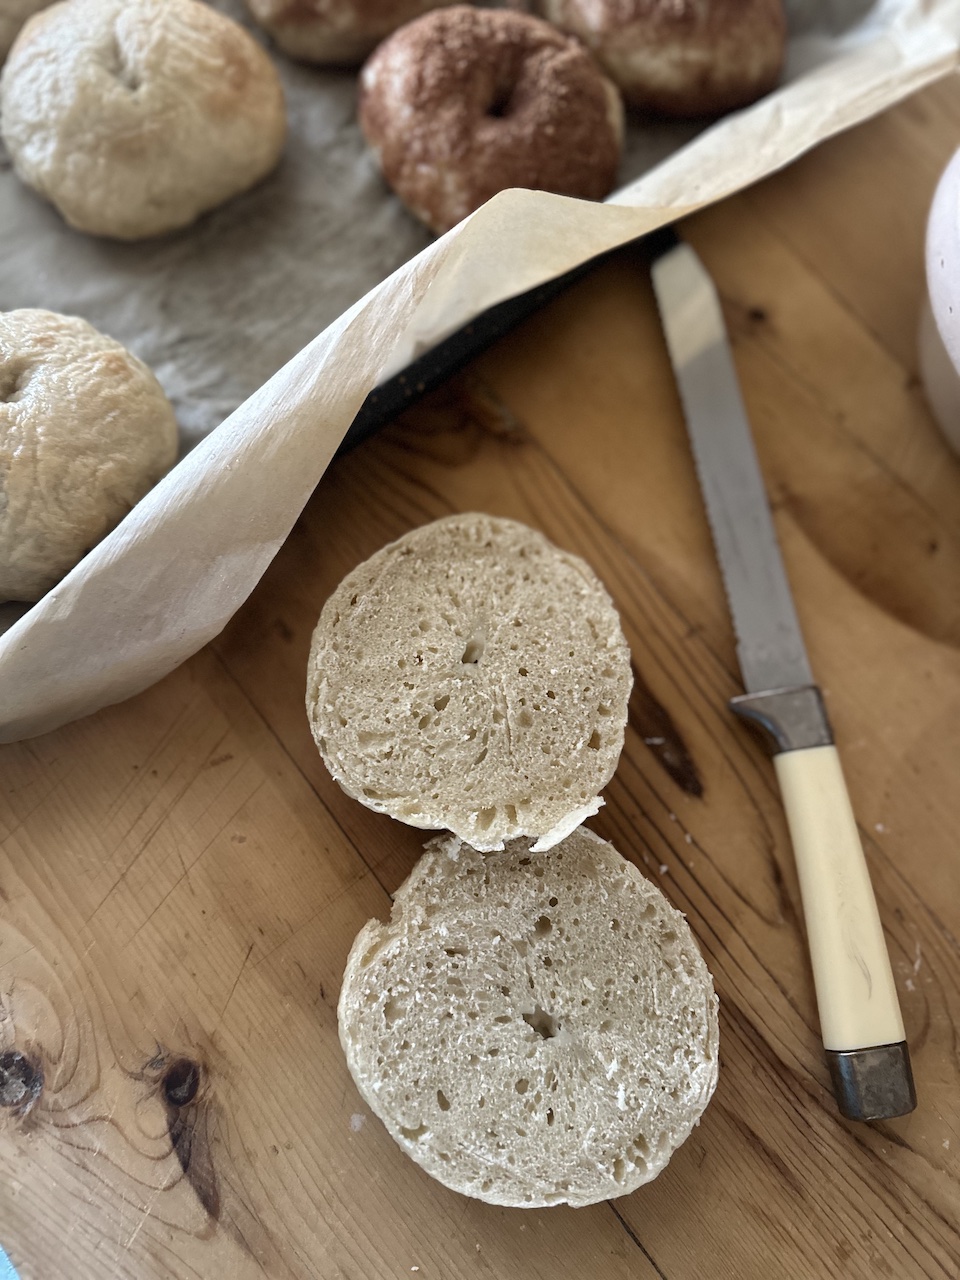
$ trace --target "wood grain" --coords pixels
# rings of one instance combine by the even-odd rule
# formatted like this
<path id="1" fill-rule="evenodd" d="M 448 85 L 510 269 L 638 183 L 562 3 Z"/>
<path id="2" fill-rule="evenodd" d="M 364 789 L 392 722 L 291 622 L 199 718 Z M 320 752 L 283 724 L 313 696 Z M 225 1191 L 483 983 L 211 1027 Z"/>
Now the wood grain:
<path id="1" fill-rule="evenodd" d="M 636 252 L 623 252 L 375 439 L 333 466 L 253 597 L 214 645 L 144 695 L 46 737 L 0 750 L 0 1242 L 26 1280 L 123 1277 L 517 1278 L 888 1277 L 960 1277 L 960 874 L 956 858 L 960 737 L 960 468 L 931 423 L 917 385 L 913 348 L 924 216 L 937 177 L 960 134 L 960 85 L 933 88 L 685 227 L 720 286 L 760 456 L 814 666 L 827 691 L 898 981 L 921 1101 L 912 1117 L 867 1127 L 838 1119 L 822 1057 L 790 848 L 769 760 L 724 706 L 738 687 L 733 638 L 648 283 Z M 701 1125 L 655 1183 L 611 1205 L 532 1212 L 500 1210 L 450 1194 L 405 1159 L 359 1100 L 341 1059 L 334 1014 L 343 964 L 356 929 L 378 915 L 417 858 L 423 835 L 359 807 L 328 779 L 310 738 L 302 705 L 306 650 L 322 602 L 347 570 L 403 530 L 448 512 L 475 508 L 524 519 L 593 563 L 619 605 L 638 675 L 624 757 L 594 827 L 651 876 L 689 917 L 721 993 L 722 1079 Z"/>

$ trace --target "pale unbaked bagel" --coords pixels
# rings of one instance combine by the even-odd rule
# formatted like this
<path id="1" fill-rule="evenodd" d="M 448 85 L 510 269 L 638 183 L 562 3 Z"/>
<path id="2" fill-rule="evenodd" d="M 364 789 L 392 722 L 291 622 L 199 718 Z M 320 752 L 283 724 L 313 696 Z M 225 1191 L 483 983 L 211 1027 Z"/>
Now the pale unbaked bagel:
<path id="1" fill-rule="evenodd" d="M 118 343 L 101 334 L 83 320 L 35 309 L 0 313 L 0 600 L 37 601 L 93 546 L 106 535 L 173 464 L 177 447 L 177 425 L 170 405 L 152 372 Z"/>
<path id="2" fill-rule="evenodd" d="M 285 137 L 285 109 L 279 78 L 268 56 L 242 27 L 198 0 L 66 0 L 32 17 L 16 41 L 0 80 L 0 108 L 3 137 L 20 178 L 52 202 L 70 224 L 85 232 L 123 239 L 147 237 L 187 225 L 204 212 L 253 185 L 275 167 Z"/>
<path id="3" fill-rule="evenodd" d="M 629 653 L 613 602 L 584 561 L 553 546 L 542 534 L 510 520 L 471 514 L 449 517 L 420 528 L 384 548 L 348 575 L 325 604 L 313 638 L 308 670 L 307 708 L 315 741 L 334 779 L 364 804 L 419 828 L 451 830 L 480 849 L 501 848 L 505 838 L 527 834 L 549 848 L 600 805 L 599 793 L 612 777 L 622 749 L 632 677 Z"/>
<path id="4" fill-rule="evenodd" d="M 676 116 L 712 116 L 747 105 L 775 87 L 782 69 L 786 37 L 786 24 L 782 0 L 536 0 L 538 11 L 552 23 L 582 40 L 631 104 L 640 109 Z"/>
<path id="5" fill-rule="evenodd" d="M 0 63 L 4 60 L 19 31 L 28 18 L 41 9 L 51 4 L 53 0 L 0 0 Z"/>
<path id="6" fill-rule="evenodd" d="M 623 111 L 618 92 L 581 45 L 535 17 L 504 10 L 482 10 L 461 5 L 432 12 L 400 29 L 376 50 L 361 73 L 360 122 L 387 181 L 410 210 L 436 232 L 446 231 L 506 187 L 523 187 L 593 200 L 604 198 L 615 184 L 623 139 Z"/>
<path id="7" fill-rule="evenodd" d="M 520 840 L 485 856 L 449 837 L 435 839 L 395 899 L 389 924 L 372 921 L 362 929 L 350 951 L 339 1002 L 340 1035 L 350 1072 L 367 1104 L 406 1153 L 447 1187 L 495 1204 L 529 1208 L 561 1203 L 579 1206 L 626 1194 L 657 1176 L 700 1118 L 715 1088 L 718 1072 L 718 1017 L 712 980 L 683 916 L 610 845 L 582 827 L 549 854 L 535 854 Z"/>
<path id="8" fill-rule="evenodd" d="M 272 36 L 280 48 L 291 57 L 328 65 L 355 66 L 367 56 L 381 40 L 401 26 L 430 10 L 452 2 L 450 0 L 246 0 L 252 15 Z"/>

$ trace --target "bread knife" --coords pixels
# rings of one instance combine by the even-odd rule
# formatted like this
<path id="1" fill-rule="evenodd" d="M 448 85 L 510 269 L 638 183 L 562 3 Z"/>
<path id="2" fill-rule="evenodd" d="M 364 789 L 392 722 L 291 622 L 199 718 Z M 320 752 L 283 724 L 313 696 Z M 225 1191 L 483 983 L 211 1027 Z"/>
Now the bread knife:
<path id="1" fill-rule="evenodd" d="M 737 637 L 737 656 L 747 694 L 731 699 L 730 710 L 761 728 L 770 744 L 796 860 L 824 1047 L 840 1112 L 851 1120 L 879 1120 L 906 1114 L 917 1106 L 910 1059 L 894 980 L 868 870 L 822 695 L 813 677 L 781 556 L 727 337 L 717 290 L 695 252 L 668 228 L 647 239 L 653 255 L 652 280 Z"/>

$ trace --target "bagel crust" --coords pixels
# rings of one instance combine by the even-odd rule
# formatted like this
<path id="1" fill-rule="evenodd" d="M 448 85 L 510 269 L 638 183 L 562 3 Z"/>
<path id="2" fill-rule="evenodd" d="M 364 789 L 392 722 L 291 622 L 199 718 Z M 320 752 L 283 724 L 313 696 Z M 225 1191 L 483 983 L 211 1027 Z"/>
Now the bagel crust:
<path id="1" fill-rule="evenodd" d="M 139 359 L 81 319 L 39 310 L 19 310 L 0 314 L 0 600 L 35 601 L 58 582 L 89 549 L 105 536 L 161 477 L 176 459 L 177 427 L 173 411 L 154 375 Z"/>
<path id="2" fill-rule="evenodd" d="M 614 187 L 622 146 L 623 114 L 618 92 L 579 43 L 536 18 L 514 11 L 477 9 L 461 5 L 432 12 L 396 32 L 370 57 L 361 74 L 360 123 L 377 156 L 386 180 L 412 212 L 435 231 L 443 233 L 503 189 L 522 187 L 600 201 Z"/>
<path id="3" fill-rule="evenodd" d="M 282 88 L 270 58 L 242 27 L 199 0 L 65 0 L 35 15 L 22 30 L 9 56 L 0 85 L 3 136 L 19 178 L 55 205 L 67 222 L 83 232 L 121 239 L 139 239 L 179 228 L 260 180 L 275 166 L 283 146 L 286 124 Z"/>
<path id="4" fill-rule="evenodd" d="M 315 740 L 326 765 L 343 789 L 366 805 L 418 828 L 451 830 L 479 849 L 502 848 L 504 839 L 527 834 L 548 849 L 600 806 L 599 793 L 612 777 L 622 749 L 632 677 L 629 652 L 612 601 L 590 568 L 580 559 L 555 547 L 541 534 L 514 521 L 475 514 L 453 516 L 416 529 L 380 551 L 349 574 L 325 604 L 313 638 L 308 669 L 307 710 Z"/>
<path id="5" fill-rule="evenodd" d="M 682 117 L 715 116 L 747 105 L 775 88 L 782 70 L 787 32 L 782 0 L 538 0 L 538 11 L 550 22 L 580 39 L 619 88 L 628 104 L 643 111 Z"/>

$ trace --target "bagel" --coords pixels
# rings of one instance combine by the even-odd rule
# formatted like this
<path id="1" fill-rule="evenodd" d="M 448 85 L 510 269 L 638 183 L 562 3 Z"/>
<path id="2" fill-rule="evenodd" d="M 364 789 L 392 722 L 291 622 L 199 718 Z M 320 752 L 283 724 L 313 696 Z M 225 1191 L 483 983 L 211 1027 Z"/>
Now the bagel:
<path id="1" fill-rule="evenodd" d="M 280 49 L 290 57 L 319 64 L 350 67 L 359 65 L 377 44 L 399 27 L 450 0 L 246 0 L 252 16 L 272 37 Z"/>
<path id="2" fill-rule="evenodd" d="M 775 88 L 783 66 L 787 31 L 782 0 L 538 0 L 538 11 L 551 23 L 581 40 L 623 94 L 628 105 L 649 113 L 681 117 L 716 116 L 747 105 Z"/>
<path id="3" fill-rule="evenodd" d="M 599 793 L 613 775 L 622 749 L 632 677 L 629 651 L 612 601 L 590 568 L 579 558 L 556 548 L 541 534 L 511 520 L 472 514 L 448 517 L 408 533 L 353 570 L 326 602 L 313 637 L 308 669 L 307 710 L 314 738 L 328 769 L 343 789 L 369 807 L 419 828 L 451 830 L 478 849 L 500 848 L 506 838 L 527 835 L 549 848 L 600 806 Z"/>
<path id="4" fill-rule="evenodd" d="M 285 105 L 277 73 L 265 51 L 239 25 L 199 0 L 64 0 L 34 16 L 22 30 L 7 61 L 0 86 L 0 127 L 18 177 L 54 204 L 69 225 L 91 234 L 129 240 L 153 236 L 188 225 L 203 213 L 252 186 L 276 165 L 285 139 Z"/>
<path id="5" fill-rule="evenodd" d="M 501 190 L 516 186 L 593 200 L 605 198 L 615 184 L 623 142 L 623 111 L 618 92 L 578 42 L 524 13 L 457 6 L 435 10 L 400 29 L 377 49 L 361 72 L 360 125 L 378 160 L 385 179 L 412 213 L 439 234 L 452 227 Z"/>
<path id="6" fill-rule="evenodd" d="M 0 314 L 0 601 L 35 601 L 58 582 L 88 550 L 106 535 L 173 464 L 177 448 L 177 426 L 172 408 L 152 372 L 136 357 L 81 319 L 39 310 L 19 310 Z"/>
<path id="7" fill-rule="evenodd" d="M 406 1153 L 445 1186 L 493 1204 L 531 1208 L 563 1203 L 580 1206 L 627 1194 L 656 1177 L 699 1120 L 717 1083 L 719 1028 L 713 982 L 685 919 L 636 868 L 592 832 L 581 827 L 548 854 L 537 854 L 519 839 L 500 852 L 481 854 L 451 837 L 436 837 L 396 896 L 388 924 L 372 921 L 359 932 L 349 955 L 339 1000 L 339 1030 L 349 1069 L 363 1099 Z"/>

